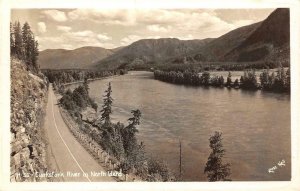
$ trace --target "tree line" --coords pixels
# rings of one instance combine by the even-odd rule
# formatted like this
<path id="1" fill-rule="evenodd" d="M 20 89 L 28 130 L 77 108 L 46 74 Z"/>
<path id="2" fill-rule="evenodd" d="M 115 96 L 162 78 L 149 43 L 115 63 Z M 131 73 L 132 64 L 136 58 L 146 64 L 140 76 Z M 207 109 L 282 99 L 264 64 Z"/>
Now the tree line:
<path id="1" fill-rule="evenodd" d="M 116 75 L 123 75 L 127 73 L 127 70 L 123 69 L 104 71 L 81 70 L 77 69 L 59 70 L 42 69 L 42 73 L 48 78 L 49 82 L 53 84 L 54 89 L 60 90 L 60 94 L 64 92 L 64 84 L 66 83 L 70 83 L 74 82 L 83 81 L 86 79 L 93 79 L 106 77 Z"/>
<path id="2" fill-rule="evenodd" d="M 35 38 L 35 36 L 31 29 L 29 23 L 25 22 L 22 27 L 20 23 L 21 22 L 17 21 L 13 23 L 10 23 L 10 53 L 12 57 L 15 57 L 19 59 L 24 61 L 30 70 L 33 71 L 37 72 L 39 69 L 39 65 L 38 67 L 37 61 L 39 53 L 38 46 L 38 42 Z"/>
<path id="3" fill-rule="evenodd" d="M 229 72 L 225 82 L 224 76 L 218 75 L 211 75 L 207 70 L 200 75 L 198 72 L 194 71 L 187 70 L 183 72 L 179 71 L 169 71 L 154 70 L 154 78 L 163 81 L 176 84 L 180 84 L 198 86 L 212 86 L 219 87 L 238 88 L 251 90 L 255 90 L 259 89 L 276 92 L 290 92 L 290 69 L 285 70 L 282 66 L 281 68 L 278 68 L 276 72 L 270 72 L 269 69 L 264 70 L 258 77 L 255 70 L 245 70 L 243 76 L 233 82 L 231 72 Z"/>
<path id="4" fill-rule="evenodd" d="M 98 106 L 97 105 L 90 97 L 88 93 L 88 89 L 89 90 L 87 78 L 84 81 L 83 85 L 81 85 L 76 88 L 72 91 L 69 89 L 63 93 L 63 95 L 59 102 L 66 110 L 68 110 L 71 115 L 71 116 L 78 117 L 80 116 L 80 112 L 84 109 L 89 106 L 93 108 L 97 111 Z"/>

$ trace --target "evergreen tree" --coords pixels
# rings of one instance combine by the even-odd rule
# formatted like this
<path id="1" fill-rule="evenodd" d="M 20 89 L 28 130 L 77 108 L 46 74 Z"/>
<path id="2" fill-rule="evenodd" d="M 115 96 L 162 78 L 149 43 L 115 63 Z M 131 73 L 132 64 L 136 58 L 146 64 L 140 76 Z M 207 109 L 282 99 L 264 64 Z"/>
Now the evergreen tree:
<path id="1" fill-rule="evenodd" d="M 24 59 L 27 63 L 31 62 L 32 51 L 34 48 L 34 44 L 32 43 L 33 39 L 33 35 L 30 28 L 29 24 L 26 21 L 22 28 L 22 38 L 24 50 Z"/>
<path id="2" fill-rule="evenodd" d="M 225 150 L 223 149 L 222 138 L 222 133 L 218 132 L 215 132 L 213 136 L 211 136 L 209 140 L 210 142 L 210 147 L 212 150 L 208 158 L 205 169 L 204 168 L 204 173 L 206 173 L 209 181 L 226 181 L 231 180 L 227 178 L 231 175 L 230 169 L 230 165 L 229 163 L 223 164 L 222 159 L 225 153 Z"/>
<path id="3" fill-rule="evenodd" d="M 208 72 L 203 72 L 202 77 L 201 75 L 202 80 L 202 84 L 207 85 L 205 86 L 209 85 L 210 79 L 210 73 Z"/>
<path id="4" fill-rule="evenodd" d="M 267 89 L 267 90 L 271 88 L 271 86 L 269 74 L 269 70 L 262 70 L 264 71 L 260 74 L 260 78 L 261 86 L 263 89 Z"/>
<path id="5" fill-rule="evenodd" d="M 16 54 L 14 52 L 15 43 L 14 36 L 14 32 L 12 23 L 10 21 L 10 51 L 11 55 L 12 55 Z"/>
<path id="6" fill-rule="evenodd" d="M 132 110 L 131 112 L 133 115 L 134 116 L 128 119 L 129 123 L 129 125 L 123 129 L 122 134 L 124 139 L 123 139 L 125 151 L 126 151 L 128 155 L 133 150 L 137 143 L 137 141 L 135 135 L 138 131 L 136 127 L 136 125 L 139 125 L 140 121 L 141 114 L 140 110 L 136 109 L 138 110 Z"/>
<path id="7" fill-rule="evenodd" d="M 38 48 L 38 43 L 35 39 L 34 35 L 30 28 L 29 24 L 27 22 L 23 25 L 22 29 L 19 21 L 12 24 L 14 25 L 10 24 L 10 45 L 11 55 L 16 57 L 21 60 L 25 61 L 26 65 L 33 71 L 37 72 L 39 68 L 37 65 L 37 57 L 39 53 Z"/>
<path id="8" fill-rule="evenodd" d="M 112 106 L 113 98 L 111 96 L 112 91 L 111 87 L 111 83 L 109 82 L 107 90 L 105 90 L 105 94 L 106 93 L 103 97 L 104 97 L 103 102 L 103 104 L 101 112 L 102 112 L 101 117 L 101 121 L 104 121 L 105 124 L 109 124 L 110 122 L 110 115 L 112 112 Z"/>
<path id="9" fill-rule="evenodd" d="M 232 79 L 231 81 L 231 76 L 232 76 L 230 71 L 229 70 L 226 84 L 227 87 L 231 87 Z"/>
<path id="10" fill-rule="evenodd" d="M 14 49 L 13 53 L 18 57 L 16 58 L 23 59 L 24 59 L 23 54 L 23 42 L 21 28 L 20 22 L 18 21 L 17 23 L 16 21 L 13 27 L 14 41 Z"/>
<path id="11" fill-rule="evenodd" d="M 37 61 L 39 53 L 38 45 L 39 45 L 37 40 L 34 40 L 35 38 L 33 34 L 33 38 L 31 43 L 35 44 L 33 46 L 31 61 L 35 69 L 39 69 L 39 67 L 37 63 Z"/>
<path id="12" fill-rule="evenodd" d="M 234 85 L 232 86 L 236 87 L 234 88 L 239 87 L 239 82 L 237 78 L 234 82 Z"/>
<path id="13" fill-rule="evenodd" d="M 89 88 L 88 83 L 88 78 L 86 77 L 85 76 L 83 85 L 86 91 L 88 92 Z"/>

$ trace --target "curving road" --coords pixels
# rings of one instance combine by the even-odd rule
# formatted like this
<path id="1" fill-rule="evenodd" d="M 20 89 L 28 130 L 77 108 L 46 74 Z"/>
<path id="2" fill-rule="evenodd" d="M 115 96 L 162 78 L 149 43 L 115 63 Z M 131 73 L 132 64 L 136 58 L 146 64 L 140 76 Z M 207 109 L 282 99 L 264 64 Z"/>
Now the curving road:
<path id="1" fill-rule="evenodd" d="M 57 99 L 53 91 L 52 85 L 49 86 L 48 100 L 45 119 L 45 126 L 49 144 L 51 149 L 51 157 L 56 164 L 58 173 L 56 175 L 64 175 L 59 178 L 53 180 L 63 180 L 69 182 L 93 182 L 114 181 L 114 179 L 108 176 L 105 176 L 105 171 L 84 148 L 75 138 L 71 133 L 61 117 L 57 103 Z M 99 173 L 92 176 L 91 173 Z M 88 176 L 83 176 L 84 173 L 88 174 Z"/>

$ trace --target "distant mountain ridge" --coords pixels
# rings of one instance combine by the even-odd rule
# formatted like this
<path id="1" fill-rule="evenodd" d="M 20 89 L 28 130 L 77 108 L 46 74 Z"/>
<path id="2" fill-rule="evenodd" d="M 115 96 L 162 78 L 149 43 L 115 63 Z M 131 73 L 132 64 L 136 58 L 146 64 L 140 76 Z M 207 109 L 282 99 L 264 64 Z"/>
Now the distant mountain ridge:
<path id="1" fill-rule="evenodd" d="M 40 52 L 39 55 L 38 63 L 39 63 L 41 69 L 90 69 L 93 64 L 98 61 L 108 56 L 113 54 L 113 53 L 118 50 L 111 49 L 107 49 L 99 47 L 94 47 L 88 46 L 72 50 L 58 49 L 48 49 Z"/>
<path id="2" fill-rule="evenodd" d="M 73 50 L 64 50 L 60 49 L 52 50 L 47 50 L 40 52 L 39 61 L 41 68 L 62 69 L 68 68 L 89 69 L 113 69 L 122 67 L 126 67 L 138 64 L 171 64 L 175 63 L 183 64 L 187 63 L 232 62 L 253 62 L 257 61 L 276 62 L 289 62 L 290 48 L 290 20 L 288 8 L 279 8 L 274 11 L 264 20 L 260 22 L 238 28 L 227 33 L 215 39 L 211 38 L 200 40 L 180 40 L 176 38 L 146 39 L 139 40 L 127 46 L 118 48 L 111 50 L 98 47 L 84 47 Z"/>
<path id="3" fill-rule="evenodd" d="M 176 38 L 162 38 L 160 39 L 143 39 L 135 42 L 129 45 L 109 56 L 104 59 L 99 61 L 96 65 L 97 66 L 113 68 L 119 67 L 121 65 L 126 65 L 140 62 L 144 64 L 162 63 L 167 60 L 174 57 L 179 56 L 195 53 L 202 47 L 214 39 L 192 40 L 180 40 Z"/>

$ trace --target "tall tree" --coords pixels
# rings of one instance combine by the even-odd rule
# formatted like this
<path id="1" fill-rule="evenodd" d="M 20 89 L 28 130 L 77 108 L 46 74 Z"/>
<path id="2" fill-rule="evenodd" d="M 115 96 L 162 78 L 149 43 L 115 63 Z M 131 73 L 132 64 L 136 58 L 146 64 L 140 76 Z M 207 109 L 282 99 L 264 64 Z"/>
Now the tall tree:
<path id="1" fill-rule="evenodd" d="M 131 112 L 133 115 L 134 116 L 128 119 L 129 123 L 128 127 L 126 128 L 129 128 L 132 132 L 136 133 L 134 132 L 138 132 L 137 127 L 136 129 L 136 125 L 139 125 L 140 124 L 141 112 L 138 108 L 137 110 L 132 110 Z"/>
<path id="2" fill-rule="evenodd" d="M 32 55 L 32 51 L 34 48 L 34 43 L 32 43 L 33 39 L 33 35 L 30 28 L 29 24 L 26 22 L 25 22 L 22 28 L 22 36 L 24 51 L 24 58 L 27 63 L 29 63 L 31 60 Z"/>
<path id="3" fill-rule="evenodd" d="M 105 90 L 105 94 L 103 99 L 103 104 L 101 112 L 102 112 L 101 117 L 101 121 L 104 121 L 105 124 L 109 124 L 110 122 L 110 115 L 112 112 L 112 106 L 113 98 L 111 96 L 112 91 L 111 87 L 111 83 L 109 82 L 107 90 Z"/>
<path id="4" fill-rule="evenodd" d="M 15 22 L 13 27 L 14 39 L 14 51 L 13 51 L 16 56 L 20 59 L 24 59 L 23 54 L 23 41 L 22 37 L 21 26 L 19 21 Z"/>
<path id="5" fill-rule="evenodd" d="M 124 148 L 126 152 L 127 156 L 127 158 L 131 158 L 134 156 L 135 159 L 138 148 L 137 140 L 135 135 L 138 131 L 136 126 L 140 124 L 140 120 L 141 114 L 140 110 L 136 109 L 138 110 L 132 110 L 131 112 L 133 115 L 134 116 L 128 119 L 129 123 L 129 125 L 122 130 L 123 142 Z"/>
<path id="6" fill-rule="evenodd" d="M 231 179 L 227 178 L 231 175 L 230 169 L 230 165 L 229 163 L 223 164 L 222 159 L 225 153 L 225 150 L 223 149 L 222 138 L 222 133 L 216 131 L 213 136 L 211 136 L 209 140 L 210 144 L 211 145 L 209 145 L 212 150 L 208 158 L 205 169 L 204 168 L 204 173 L 206 173 L 209 181 L 228 181 Z"/>
<path id="7" fill-rule="evenodd" d="M 88 83 L 88 78 L 86 77 L 85 76 L 83 85 L 86 91 L 88 92 L 89 88 Z"/>
<path id="8" fill-rule="evenodd" d="M 230 71 L 229 70 L 226 84 L 227 87 L 231 87 L 232 79 L 231 78 L 232 76 Z"/>
<path id="9" fill-rule="evenodd" d="M 14 52 L 15 43 L 14 36 L 14 32 L 12 23 L 10 21 L 10 49 L 11 55 L 12 55 L 16 54 Z"/>

